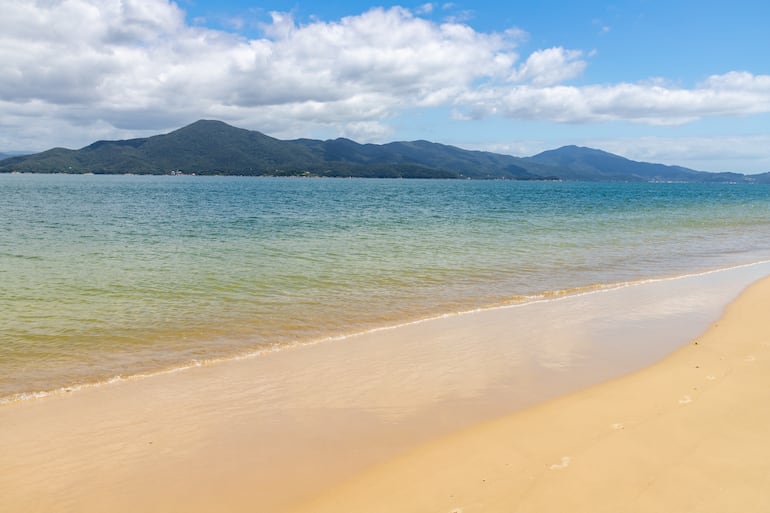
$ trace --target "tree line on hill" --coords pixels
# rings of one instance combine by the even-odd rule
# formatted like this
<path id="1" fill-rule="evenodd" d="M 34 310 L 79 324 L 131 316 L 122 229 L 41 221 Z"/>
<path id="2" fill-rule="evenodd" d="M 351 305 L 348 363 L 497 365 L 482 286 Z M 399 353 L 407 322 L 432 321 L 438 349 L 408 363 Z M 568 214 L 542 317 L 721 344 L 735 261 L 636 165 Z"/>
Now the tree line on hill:
<path id="1" fill-rule="evenodd" d="M 710 173 L 681 167 L 634 161 L 596 149 L 572 146 L 546 151 L 531 157 L 517 157 L 482 151 L 473 151 L 426 141 L 396 142 L 385 144 L 361 144 L 345 138 L 323 141 L 310 139 L 280 140 L 258 132 L 234 127 L 220 121 L 201 120 L 169 133 L 138 139 L 95 142 L 79 150 L 56 148 L 30 155 L 11 156 L 0 154 L 0 172 L 126 174 L 177 174 L 267 176 L 306 176 L 396 178 L 627 181 L 736 182 L 770 183 L 770 174 Z"/>

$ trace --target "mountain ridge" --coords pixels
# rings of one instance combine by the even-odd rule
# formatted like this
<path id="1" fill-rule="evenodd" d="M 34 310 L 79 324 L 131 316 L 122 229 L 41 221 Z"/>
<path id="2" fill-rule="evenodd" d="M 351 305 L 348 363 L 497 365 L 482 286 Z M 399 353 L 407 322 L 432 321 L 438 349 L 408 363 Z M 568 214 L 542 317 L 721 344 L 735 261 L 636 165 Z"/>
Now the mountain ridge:
<path id="1" fill-rule="evenodd" d="M 235 127 L 218 120 L 199 120 L 173 131 L 144 138 L 96 141 L 78 150 L 54 148 L 35 154 L 8 157 L 0 161 L 0 172 L 127 174 L 184 174 L 414 178 L 615 181 L 754 182 L 770 183 L 770 173 L 747 175 L 736 173 L 712 173 L 675 166 L 635 161 L 600 150 L 572 145 L 545 151 L 530 157 L 520 157 L 476 150 L 470 150 L 425 140 L 392 142 L 383 144 L 360 143 L 344 138 L 325 140 L 306 139 L 280 140 L 256 131 Z"/>

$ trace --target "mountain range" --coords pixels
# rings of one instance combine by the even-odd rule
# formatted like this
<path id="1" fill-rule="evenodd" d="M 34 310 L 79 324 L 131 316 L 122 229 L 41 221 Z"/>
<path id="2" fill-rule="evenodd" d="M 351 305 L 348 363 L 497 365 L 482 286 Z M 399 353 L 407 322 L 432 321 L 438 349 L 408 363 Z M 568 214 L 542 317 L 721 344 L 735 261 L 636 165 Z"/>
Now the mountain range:
<path id="1" fill-rule="evenodd" d="M 0 172 L 127 174 L 169 174 L 410 178 L 497 179 L 532 180 L 727 182 L 751 182 L 770 183 L 770 173 L 751 175 L 703 172 L 682 167 L 634 161 L 596 149 L 573 146 L 567 146 L 528 157 L 517 157 L 489 152 L 465 150 L 457 147 L 425 141 L 395 142 L 384 144 L 361 144 L 345 138 L 324 141 L 310 139 L 280 140 L 258 132 L 235 127 L 220 121 L 201 120 L 169 133 L 138 139 L 95 142 L 79 150 L 56 148 L 36 154 L 13 156 L 0 160 Z"/>

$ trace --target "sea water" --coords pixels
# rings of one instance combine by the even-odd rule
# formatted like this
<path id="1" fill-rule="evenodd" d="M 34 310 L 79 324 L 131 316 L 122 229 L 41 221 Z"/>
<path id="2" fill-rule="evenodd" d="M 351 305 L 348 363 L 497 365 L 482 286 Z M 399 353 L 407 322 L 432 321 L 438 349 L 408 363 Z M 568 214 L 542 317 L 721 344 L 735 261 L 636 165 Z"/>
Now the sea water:
<path id="1" fill-rule="evenodd" d="M 530 301 L 654 278 L 677 276 L 770 260 L 770 187 L 764 185 L 258 178 L 245 177 L 0 175 L 0 402 L 16 401 L 43 393 L 259 353 L 445 314 Z"/>

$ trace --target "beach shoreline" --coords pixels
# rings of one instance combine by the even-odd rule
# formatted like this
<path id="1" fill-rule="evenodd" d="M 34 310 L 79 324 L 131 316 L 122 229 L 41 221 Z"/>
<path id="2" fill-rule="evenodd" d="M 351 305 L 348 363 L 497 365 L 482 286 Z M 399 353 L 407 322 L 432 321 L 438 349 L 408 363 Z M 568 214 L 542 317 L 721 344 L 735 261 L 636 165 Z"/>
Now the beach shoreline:
<path id="1" fill-rule="evenodd" d="M 78 389 L 246 355 L 479 308 L 543 299 L 598 288 L 743 265 L 770 259 L 770 202 L 766 188 L 749 185 L 484 181 L 432 181 L 332 180 L 319 183 L 298 180 L 215 177 L 205 180 L 161 177 L 83 176 L 8 176 L 3 185 L 7 198 L 0 207 L 10 231 L 0 241 L 0 315 L 3 356 L 0 360 L 0 404 L 58 392 L 69 395 Z"/>
<path id="2" fill-rule="evenodd" d="M 391 466 L 462 432 L 461 437 L 519 409 L 526 416 L 581 388 L 612 379 L 655 362 L 702 331 L 744 287 L 769 273 L 766 264 L 702 276 L 652 283 L 516 308 L 482 311 L 384 330 L 336 341 L 134 381 L 122 382 L 0 407 L 0 490 L 0 509 L 7 511 L 253 511 L 290 512 L 303 503 L 323 511 L 323 501 Z M 573 469 L 573 455 L 564 453 L 549 464 Z M 609 423 L 622 425 L 624 433 L 632 422 L 622 419 Z M 625 345 L 616 348 L 611 342 L 623 336 Z M 541 339 L 531 339 L 530 330 L 539 330 Z M 533 347 L 522 347 L 521 332 Z M 405 478 L 411 472 L 402 468 L 396 474 Z M 457 504 L 465 513 L 474 509 Z M 608 359 L 597 363 L 596 354 Z"/>
<path id="3" fill-rule="evenodd" d="M 722 268 L 706 269 L 679 275 L 642 278 L 630 281 L 588 285 L 562 290 L 547 291 L 536 295 L 518 297 L 499 304 L 495 304 L 428 316 L 424 318 L 410 319 L 354 332 L 329 335 L 314 339 L 296 341 L 292 343 L 275 344 L 235 354 L 182 361 L 177 364 L 134 374 L 122 374 L 92 381 L 68 384 L 55 388 L 17 392 L 4 396 L 0 396 L 0 407 L 30 400 L 35 400 L 55 396 L 66 395 L 84 390 L 107 386 L 122 382 L 129 382 L 182 372 L 198 367 L 225 364 L 232 361 L 258 358 L 270 353 L 301 348 L 313 345 L 339 342 L 347 339 L 365 337 L 375 332 L 395 330 L 414 325 L 439 321 L 443 319 L 482 312 L 524 307 L 532 304 L 572 298 L 643 285 L 689 279 L 770 264 L 770 260 L 761 260 L 755 262 L 739 264 Z"/>
<path id="4" fill-rule="evenodd" d="M 770 451 L 765 438 L 770 429 L 770 412 L 764 407 L 770 400 L 770 325 L 765 318 L 770 298 L 770 277 L 750 286 L 704 334 L 650 367 L 437 440 L 368 472 L 293 511 L 297 513 L 322 513 L 334 511 L 403 512 L 445 511 L 454 513 L 535 511 L 540 512 L 652 512 L 665 511 L 720 512 L 728 511 L 761 512 L 770 510 Z"/>

